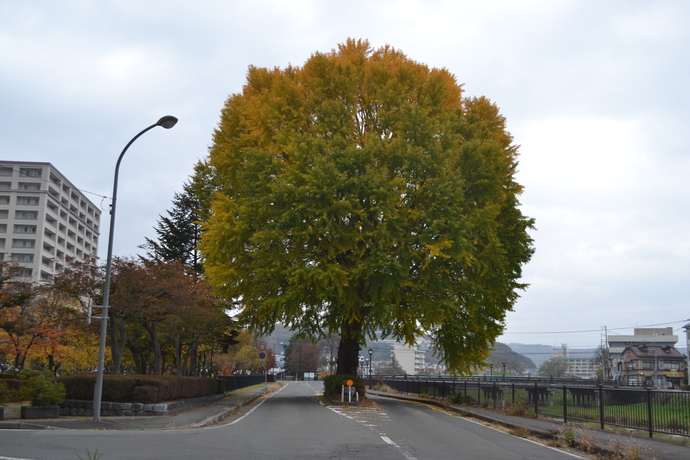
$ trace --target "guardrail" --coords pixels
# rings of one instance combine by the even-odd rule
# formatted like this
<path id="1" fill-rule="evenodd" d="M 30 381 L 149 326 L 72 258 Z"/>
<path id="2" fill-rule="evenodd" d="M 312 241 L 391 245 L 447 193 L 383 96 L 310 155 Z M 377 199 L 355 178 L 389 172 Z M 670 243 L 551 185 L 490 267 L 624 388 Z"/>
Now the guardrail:
<path id="1" fill-rule="evenodd" d="M 536 417 L 540 415 L 568 421 L 572 420 L 597 423 L 603 428 L 607 425 L 647 431 L 652 438 L 653 432 L 690 437 L 690 392 L 665 390 L 611 387 L 602 385 L 572 384 L 561 384 L 548 381 L 518 381 L 506 382 L 499 380 L 432 378 L 395 378 L 374 376 L 375 382 L 380 382 L 399 392 L 445 399 L 459 399 L 464 403 L 511 410 L 516 413 L 532 411 Z"/>

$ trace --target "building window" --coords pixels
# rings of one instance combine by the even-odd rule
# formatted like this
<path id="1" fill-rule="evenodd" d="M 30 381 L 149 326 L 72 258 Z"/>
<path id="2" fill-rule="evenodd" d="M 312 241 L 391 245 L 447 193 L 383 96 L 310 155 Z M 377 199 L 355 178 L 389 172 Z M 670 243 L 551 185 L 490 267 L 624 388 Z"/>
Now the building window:
<path id="1" fill-rule="evenodd" d="M 29 278 L 32 276 L 33 272 L 34 271 L 30 268 L 24 268 L 20 271 L 19 276 Z"/>
<path id="2" fill-rule="evenodd" d="M 38 212 L 36 211 L 16 211 L 16 213 L 15 218 L 20 219 L 25 219 L 36 220 L 38 217 Z"/>
<path id="3" fill-rule="evenodd" d="M 40 184 L 36 183 L 20 183 L 18 187 L 22 190 L 40 190 Z"/>
<path id="4" fill-rule="evenodd" d="M 35 197 L 18 197 L 17 200 L 17 204 L 20 205 L 38 205 L 39 203 L 39 198 Z"/>
<path id="5" fill-rule="evenodd" d="M 12 166 L 0 166 L 0 176 L 12 176 L 14 171 Z"/>
<path id="6" fill-rule="evenodd" d="M 15 225 L 14 231 L 15 233 L 34 234 L 37 232 L 37 226 L 27 225 Z"/>
<path id="7" fill-rule="evenodd" d="M 663 369 L 668 370 L 679 370 L 680 368 L 680 363 L 678 362 L 664 362 L 663 365 Z"/>
<path id="8" fill-rule="evenodd" d="M 17 262 L 28 263 L 32 263 L 34 259 L 34 258 L 33 254 L 12 254 L 11 259 L 12 261 Z"/>
<path id="9" fill-rule="evenodd" d="M 642 369 L 649 370 L 656 369 L 656 365 L 655 361 L 646 361 L 646 360 L 642 362 Z"/>
<path id="10" fill-rule="evenodd" d="M 35 240 L 29 240 L 15 239 L 14 238 L 12 247 L 15 248 L 34 248 L 35 246 Z"/>
<path id="11" fill-rule="evenodd" d="M 28 177 L 40 178 L 42 174 L 42 170 L 38 169 L 26 169 L 22 168 L 20 171 L 20 175 Z"/>
<path id="12" fill-rule="evenodd" d="M 0 210 L 0 218 L 3 219 L 7 219 L 9 216 L 9 211 L 7 210 Z"/>

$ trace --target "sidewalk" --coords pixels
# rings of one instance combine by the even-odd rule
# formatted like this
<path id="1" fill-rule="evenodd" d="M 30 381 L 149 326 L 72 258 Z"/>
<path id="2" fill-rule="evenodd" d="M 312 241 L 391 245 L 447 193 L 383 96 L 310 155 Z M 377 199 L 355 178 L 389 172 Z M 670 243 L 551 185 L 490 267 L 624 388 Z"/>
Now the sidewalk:
<path id="1" fill-rule="evenodd" d="M 512 430 L 528 430 L 530 434 L 541 439 L 563 439 L 562 431 L 570 426 L 575 428 L 576 433 L 580 426 L 573 424 L 565 424 L 556 420 L 540 419 L 507 415 L 502 413 L 472 407 L 457 405 L 450 405 L 438 400 L 368 390 L 369 394 L 433 405 L 451 410 L 465 416 L 508 428 Z M 671 460 L 676 460 L 684 458 L 690 458 L 690 447 L 683 445 L 680 436 L 678 441 L 645 437 L 645 433 L 637 430 L 638 436 L 620 434 L 610 431 L 591 428 L 586 428 L 586 434 L 594 440 L 598 446 L 604 450 L 604 454 L 612 452 L 611 448 L 616 441 L 625 447 L 633 445 L 639 446 L 644 453 L 644 459 Z M 682 438 L 687 440 L 690 445 L 690 439 Z"/>
<path id="2" fill-rule="evenodd" d="M 33 420 L 11 419 L 0 420 L 0 429 L 65 429 L 88 430 L 166 430 L 186 428 L 197 428 L 212 425 L 226 418 L 238 409 L 251 403 L 267 393 L 262 387 L 250 390 L 238 390 L 211 404 L 195 408 L 172 415 L 162 416 L 129 416 L 101 417 L 101 422 L 94 422 L 91 416 L 85 417 L 62 417 L 54 419 L 43 419 Z M 273 383 L 268 385 L 268 393 L 278 388 L 278 384 Z"/>

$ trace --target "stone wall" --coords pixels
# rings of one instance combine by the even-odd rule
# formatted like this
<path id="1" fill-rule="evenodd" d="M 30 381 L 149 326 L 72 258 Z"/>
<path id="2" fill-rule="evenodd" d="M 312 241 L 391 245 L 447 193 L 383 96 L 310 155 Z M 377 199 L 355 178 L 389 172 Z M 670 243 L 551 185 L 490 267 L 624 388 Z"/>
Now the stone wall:
<path id="1" fill-rule="evenodd" d="M 154 404 L 101 402 L 101 416 L 159 416 L 172 415 L 193 408 L 210 404 L 223 398 L 223 395 L 218 394 L 202 397 L 185 399 Z M 80 400 L 65 400 L 60 407 L 60 416 L 93 416 L 93 402 Z"/>

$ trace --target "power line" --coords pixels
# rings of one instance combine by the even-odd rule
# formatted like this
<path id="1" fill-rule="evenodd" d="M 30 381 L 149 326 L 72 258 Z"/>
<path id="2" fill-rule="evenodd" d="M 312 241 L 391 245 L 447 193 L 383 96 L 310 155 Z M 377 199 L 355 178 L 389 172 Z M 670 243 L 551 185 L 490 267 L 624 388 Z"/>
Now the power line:
<path id="1" fill-rule="evenodd" d="M 0 165 L 0 169 L 12 171 L 14 174 L 15 172 L 21 177 L 25 177 L 42 182 L 49 184 L 53 183 L 47 179 L 45 179 L 40 177 L 36 177 L 9 166 Z M 104 199 L 111 199 L 110 197 L 106 196 L 96 193 L 74 187 L 77 190 L 81 192 L 86 194 L 90 194 Z"/>
<path id="2" fill-rule="evenodd" d="M 527 335 L 550 334 L 569 334 L 578 333 L 599 332 L 601 331 L 600 327 L 599 329 L 584 330 L 572 331 L 555 331 L 533 332 L 516 332 L 504 331 L 502 335 L 508 334 L 521 335 Z M 689 321 L 687 320 L 682 320 L 673 322 L 653 324 L 640 326 L 634 326 L 614 328 L 610 328 L 609 331 L 616 330 L 623 330 L 632 328 L 661 326 L 682 323 Z"/>

